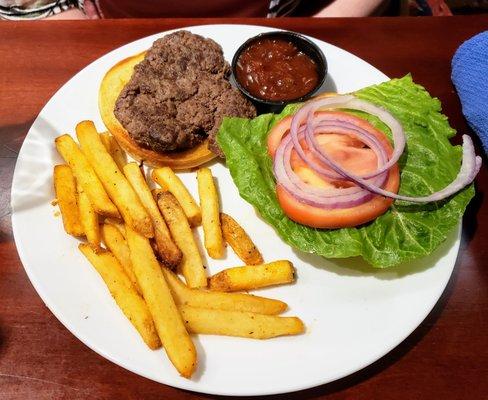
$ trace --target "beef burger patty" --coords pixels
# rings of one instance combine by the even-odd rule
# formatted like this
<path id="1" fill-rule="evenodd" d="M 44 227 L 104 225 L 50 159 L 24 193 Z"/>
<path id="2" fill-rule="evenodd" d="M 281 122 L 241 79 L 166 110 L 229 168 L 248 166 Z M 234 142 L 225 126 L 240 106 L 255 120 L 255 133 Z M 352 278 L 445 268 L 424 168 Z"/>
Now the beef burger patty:
<path id="1" fill-rule="evenodd" d="M 228 81 L 230 70 L 229 64 L 225 61 L 221 47 L 214 41 L 186 31 L 178 31 L 155 41 L 142 62 L 137 65 L 131 78 L 118 97 L 114 111 L 115 116 L 136 142 L 142 147 L 159 152 L 178 151 L 188 149 L 209 138 L 209 149 L 219 155 L 223 155 L 214 138 L 224 116 L 253 117 L 257 114 L 254 106 L 235 88 Z"/>

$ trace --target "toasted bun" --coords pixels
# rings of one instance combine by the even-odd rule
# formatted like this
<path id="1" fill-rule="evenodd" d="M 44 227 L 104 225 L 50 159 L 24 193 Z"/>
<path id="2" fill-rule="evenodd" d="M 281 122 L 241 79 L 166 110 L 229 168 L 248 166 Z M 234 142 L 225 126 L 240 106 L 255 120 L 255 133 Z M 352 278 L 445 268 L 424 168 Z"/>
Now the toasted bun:
<path id="1" fill-rule="evenodd" d="M 217 156 L 207 148 L 207 140 L 193 148 L 182 152 L 173 152 L 159 153 L 152 150 L 140 147 L 130 136 L 114 115 L 114 110 L 116 101 L 120 93 L 126 84 L 130 79 L 135 65 L 143 60 L 145 53 L 140 54 L 130 57 L 121 61 L 112 67 L 106 74 L 101 83 L 99 93 L 99 108 L 102 119 L 107 128 L 126 152 L 139 161 L 143 161 L 147 165 L 155 167 L 168 166 L 177 170 L 183 170 L 193 168 L 211 160 Z"/>

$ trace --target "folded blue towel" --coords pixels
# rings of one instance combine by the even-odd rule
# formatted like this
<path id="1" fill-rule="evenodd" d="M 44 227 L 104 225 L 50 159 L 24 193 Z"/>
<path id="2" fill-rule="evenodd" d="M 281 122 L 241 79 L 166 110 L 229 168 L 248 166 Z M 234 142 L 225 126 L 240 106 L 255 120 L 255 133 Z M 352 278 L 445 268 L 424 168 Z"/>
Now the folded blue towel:
<path id="1" fill-rule="evenodd" d="M 480 138 L 486 154 L 488 154 L 488 30 L 473 37 L 465 42 L 459 47 L 454 56 L 452 62 L 452 73 L 451 77 L 455 87 L 461 100 L 463 113 L 472 129 Z"/>

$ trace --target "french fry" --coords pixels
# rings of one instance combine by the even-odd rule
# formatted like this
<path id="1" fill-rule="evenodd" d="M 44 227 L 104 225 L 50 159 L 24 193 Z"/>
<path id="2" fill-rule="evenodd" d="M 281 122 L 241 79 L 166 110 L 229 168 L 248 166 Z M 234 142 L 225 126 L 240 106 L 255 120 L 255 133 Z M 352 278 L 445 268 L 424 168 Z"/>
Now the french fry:
<path id="1" fill-rule="evenodd" d="M 189 287 L 206 287 L 207 283 L 207 279 L 201 256 L 191 229 L 181 206 L 174 196 L 169 192 L 159 192 L 157 196 L 157 204 L 169 228 L 175 242 L 182 252 L 183 256 L 180 266 L 181 271 Z"/>
<path id="2" fill-rule="evenodd" d="M 254 266 L 245 266 L 229 268 L 222 271 L 214 275 L 209 278 L 209 289 L 214 290 L 227 292 L 230 291 L 238 291 L 255 289 L 275 285 L 289 283 L 293 282 L 295 278 L 294 268 L 290 262 L 286 260 L 281 260 L 273 262 Z"/>
<path id="3" fill-rule="evenodd" d="M 132 162 L 125 165 L 123 169 L 125 175 L 127 179 L 132 186 L 149 215 L 152 221 L 154 230 L 154 236 L 158 252 L 164 264 L 173 269 L 177 267 L 181 261 L 182 257 L 182 253 L 173 240 L 169 230 L 161 214 L 142 173 L 137 163 Z"/>
<path id="4" fill-rule="evenodd" d="M 156 188 L 158 189 L 153 189 L 152 188 L 151 193 L 153 197 L 157 204 L 157 199 L 159 194 L 161 193 L 165 193 L 163 192 L 167 191 L 160 188 Z"/>
<path id="5" fill-rule="evenodd" d="M 124 237 L 121 233 L 118 228 L 110 224 L 106 223 L 102 225 L 101 232 L 103 241 L 107 247 L 117 259 L 122 266 L 126 274 L 140 295 L 142 293 L 137 281 L 130 258 L 130 253 L 129 248 Z"/>
<path id="6" fill-rule="evenodd" d="M 188 306 L 180 306 L 179 308 L 188 330 L 193 333 L 243 337 L 257 339 L 266 339 L 286 335 L 295 335 L 303 333 L 305 329 L 303 322 L 298 317 L 282 317 L 270 315 L 266 315 L 237 311 L 227 311 L 197 308 Z"/>
<path id="7" fill-rule="evenodd" d="M 100 179 L 110 197 L 114 202 L 119 210 L 125 222 L 135 230 L 148 238 L 153 237 L 154 233 L 150 218 L 132 187 L 125 178 L 123 174 L 103 145 L 92 121 L 82 121 L 76 127 L 76 133 L 82 150 L 91 165 Z"/>
<path id="8" fill-rule="evenodd" d="M 101 140 L 106 149 L 111 155 L 114 159 L 113 154 L 111 154 L 111 141 L 110 137 L 112 136 L 108 131 L 106 132 L 101 132 L 99 133 L 100 137 Z"/>
<path id="9" fill-rule="evenodd" d="M 126 275 L 122 267 L 113 254 L 107 251 L 96 252 L 89 244 L 79 244 L 79 249 L 85 256 L 101 276 L 118 306 L 137 330 L 149 348 L 156 349 L 160 347 L 161 343 L 156 331 L 150 312 L 143 298 L 139 295 Z"/>
<path id="10" fill-rule="evenodd" d="M 76 182 L 71 169 L 68 165 L 55 165 L 53 173 L 53 179 L 56 196 L 61 214 L 65 232 L 74 236 L 84 236 L 84 231 L 81 223 L 78 205 L 76 186 Z"/>
<path id="11" fill-rule="evenodd" d="M 211 258 L 218 259 L 223 257 L 224 245 L 220 221 L 219 210 L 220 208 L 218 195 L 210 169 L 206 168 L 202 168 L 197 171 L 197 178 L 201 212 L 202 220 L 202 224 L 204 232 L 204 244 L 208 254 Z"/>
<path id="12" fill-rule="evenodd" d="M 223 236 L 226 242 L 231 246 L 238 257 L 247 265 L 257 265 L 263 263 L 263 259 L 259 251 L 256 247 L 243 228 L 230 216 L 224 213 L 220 213 L 220 218 Z"/>
<path id="13" fill-rule="evenodd" d="M 165 190 L 171 192 L 180 204 L 192 228 L 201 224 L 201 212 L 199 207 L 187 189 L 183 184 L 178 176 L 168 167 L 164 167 L 153 170 L 152 175 L 152 179 L 157 183 Z"/>
<path id="14" fill-rule="evenodd" d="M 105 147 L 110 154 L 121 171 L 127 162 L 126 153 L 122 149 L 113 135 L 108 132 L 103 132 L 105 133 L 100 133 L 100 137 Z"/>
<path id="15" fill-rule="evenodd" d="M 117 209 L 110 199 L 101 182 L 87 159 L 71 136 L 66 134 L 55 138 L 55 144 L 58 152 L 71 168 L 76 179 L 82 186 L 90 200 L 95 211 L 99 214 L 110 217 L 119 217 L 120 215 Z"/>
<path id="16" fill-rule="evenodd" d="M 162 273 L 161 268 L 155 257 L 148 239 L 137 232 L 127 225 L 127 241 L 130 251 L 130 256 L 136 277 L 155 324 L 156 329 L 170 360 L 182 376 L 189 378 L 195 370 L 197 363 L 197 356 L 195 348 L 173 299 L 169 288 Z"/>
<path id="17" fill-rule="evenodd" d="M 235 311 L 243 311 L 261 314 L 274 315 L 284 312 L 287 308 L 287 304 L 279 300 L 261 297 L 248 294 L 214 292 L 206 290 L 189 288 L 172 272 L 163 266 L 162 271 L 177 305 L 188 305 L 194 307 Z M 124 238 L 116 228 L 107 224 L 103 224 L 101 229 L 103 241 L 118 260 L 129 277 L 134 286 L 139 287 L 133 271 L 129 250 Z"/>
<path id="18" fill-rule="evenodd" d="M 81 224 L 85 233 L 86 238 L 89 244 L 95 249 L 100 248 L 100 241 L 101 237 L 100 235 L 99 220 L 98 215 L 93 208 L 89 199 L 83 188 L 79 182 L 77 182 L 78 200 L 79 211 Z"/>
<path id="19" fill-rule="evenodd" d="M 188 288 L 176 275 L 163 266 L 162 270 L 169 287 L 170 287 L 173 297 L 177 305 L 186 305 L 199 308 L 214 309 L 233 311 L 242 311 L 270 315 L 280 314 L 286 310 L 287 304 L 281 301 L 242 293 L 230 293 L 214 292 L 202 289 L 198 289 Z"/>
<path id="20" fill-rule="evenodd" d="M 125 240 L 126 235 L 126 231 L 124 222 L 118 219 L 112 218 L 105 218 L 104 222 L 113 226 L 118 229 L 123 236 Z"/>

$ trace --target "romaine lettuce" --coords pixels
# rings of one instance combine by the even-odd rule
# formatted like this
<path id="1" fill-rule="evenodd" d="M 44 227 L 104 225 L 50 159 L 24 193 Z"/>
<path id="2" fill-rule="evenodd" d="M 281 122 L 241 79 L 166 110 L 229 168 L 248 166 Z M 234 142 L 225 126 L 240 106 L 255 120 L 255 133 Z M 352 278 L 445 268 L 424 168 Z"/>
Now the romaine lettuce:
<path id="1" fill-rule="evenodd" d="M 360 256 L 375 267 L 381 268 L 390 267 L 431 253 L 445 240 L 448 233 L 457 225 L 474 193 L 473 184 L 446 201 L 422 205 L 414 205 L 396 201 L 386 213 L 370 223 L 359 227 L 331 230 L 315 229 L 295 223 L 284 214 L 276 199 L 272 162 L 266 151 L 266 137 L 271 127 L 282 118 L 293 113 L 300 105 L 288 105 L 280 115 L 266 114 L 251 120 L 240 118 L 225 118 L 218 133 L 217 139 L 226 156 L 227 165 L 241 196 L 255 207 L 264 219 L 273 226 L 284 241 L 297 249 L 330 258 L 340 258 Z M 401 173 L 400 193 L 412 196 L 426 195 L 441 189 L 455 178 L 460 167 L 461 155 L 461 146 L 452 146 L 448 140 L 456 133 L 448 124 L 447 117 L 442 114 L 440 100 L 431 97 L 423 87 L 414 83 L 409 76 L 359 90 L 356 96 L 381 106 L 390 111 L 403 125 L 407 139 L 407 147 L 400 161 Z M 360 114 L 389 135 L 388 129 L 377 119 L 369 115 Z"/>

